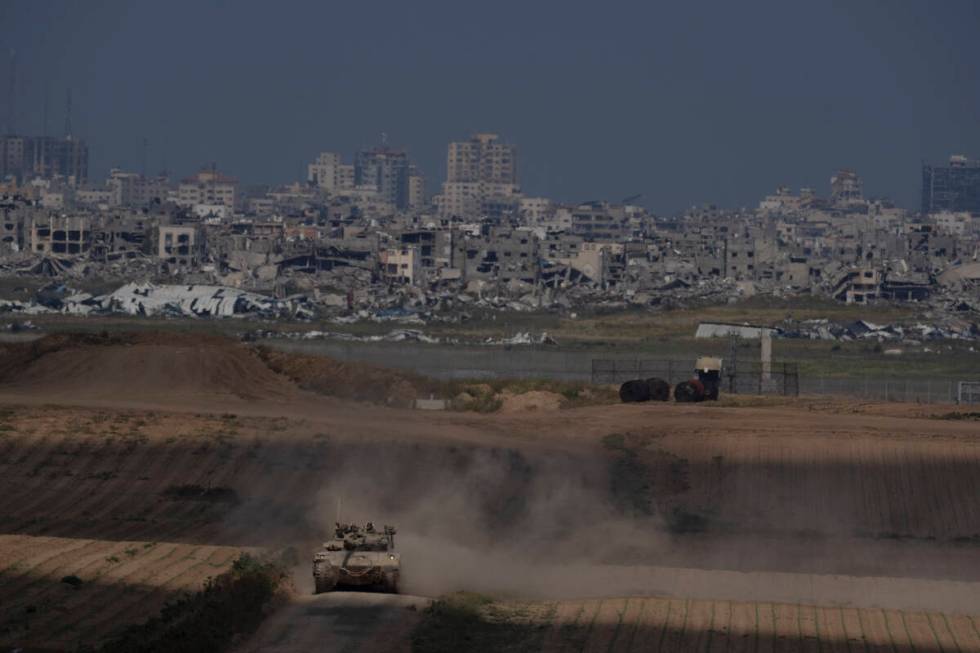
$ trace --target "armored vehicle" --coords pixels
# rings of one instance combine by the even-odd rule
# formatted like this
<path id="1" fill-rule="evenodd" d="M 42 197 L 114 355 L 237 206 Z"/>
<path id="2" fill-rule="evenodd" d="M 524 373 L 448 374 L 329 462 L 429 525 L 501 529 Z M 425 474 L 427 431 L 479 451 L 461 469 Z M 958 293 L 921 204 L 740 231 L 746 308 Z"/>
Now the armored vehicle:
<path id="1" fill-rule="evenodd" d="M 704 398 L 710 400 L 717 400 L 719 397 L 719 391 L 721 379 L 722 359 L 713 357 L 701 357 L 697 359 L 695 366 L 698 379 L 704 387 Z"/>
<path id="2" fill-rule="evenodd" d="M 313 561 L 313 572 L 316 594 L 327 592 L 339 587 L 357 587 L 367 589 L 379 589 L 383 591 L 397 593 L 400 573 L 400 556 L 395 551 L 394 541 L 395 529 L 390 526 L 384 526 L 382 531 L 375 530 L 373 523 L 369 522 L 363 527 L 353 524 L 336 524 L 334 538 L 324 543 L 323 548 L 315 553 Z"/>

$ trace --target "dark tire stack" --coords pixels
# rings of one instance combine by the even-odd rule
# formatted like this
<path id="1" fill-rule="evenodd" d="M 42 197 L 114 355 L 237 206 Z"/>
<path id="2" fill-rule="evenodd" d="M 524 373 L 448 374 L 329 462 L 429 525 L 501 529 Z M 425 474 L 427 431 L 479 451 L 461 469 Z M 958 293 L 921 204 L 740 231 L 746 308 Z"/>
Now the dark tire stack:
<path id="1" fill-rule="evenodd" d="M 650 400 L 655 401 L 669 401 L 671 393 L 671 388 L 668 382 L 659 378 L 649 378 L 646 381 L 650 394 Z"/>
<path id="2" fill-rule="evenodd" d="M 644 402 L 650 400 L 650 389 L 646 381 L 642 380 L 631 380 L 622 384 L 619 391 L 620 398 L 623 403 Z"/>
<path id="3" fill-rule="evenodd" d="M 681 382 L 674 387 L 674 393 L 675 401 L 680 403 L 699 402 L 705 400 L 705 392 L 703 384 L 699 381 L 695 380 Z"/>

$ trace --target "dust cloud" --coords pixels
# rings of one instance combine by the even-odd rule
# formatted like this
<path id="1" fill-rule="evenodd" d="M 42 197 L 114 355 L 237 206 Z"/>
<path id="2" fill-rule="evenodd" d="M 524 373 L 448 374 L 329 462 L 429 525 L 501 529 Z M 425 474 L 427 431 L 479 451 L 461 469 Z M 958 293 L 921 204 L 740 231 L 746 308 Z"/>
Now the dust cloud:
<path id="1" fill-rule="evenodd" d="M 808 505 L 781 487 L 773 469 L 718 469 L 718 462 L 691 463 L 682 481 L 669 477 L 680 468 L 678 459 L 658 453 L 645 461 L 654 496 L 649 511 L 637 511 L 616 493 L 617 455 L 602 447 L 570 451 L 519 450 L 485 446 L 375 440 L 330 439 L 313 448 L 287 452 L 271 447 L 264 452 L 278 469 L 304 469 L 314 480 L 308 491 L 293 494 L 289 505 L 248 501 L 228 518 L 239 529 L 247 522 L 281 546 L 295 546 L 301 561 L 295 573 L 299 590 L 311 591 L 307 556 L 331 533 L 335 521 L 387 524 L 397 527 L 396 545 L 402 556 L 402 592 L 430 597 L 461 590 L 513 597 L 550 599 L 642 595 L 664 595 L 735 600 L 763 600 L 915 609 L 944 608 L 977 592 L 977 582 L 980 569 L 977 547 L 941 547 L 932 542 L 884 541 L 854 536 L 861 525 L 853 509 L 863 498 L 837 481 L 841 470 L 825 471 L 828 481 L 818 494 L 831 509 L 807 522 Z M 697 507 L 709 503 L 713 506 L 708 527 L 688 532 L 670 516 L 671 506 Z M 765 498 L 742 516 L 748 496 Z M 786 469 L 786 487 L 800 477 L 799 470 Z M 801 532 L 798 527 L 810 523 L 814 529 Z M 728 519 L 738 514 L 741 524 Z"/>
<path id="2" fill-rule="evenodd" d="M 607 461 L 601 457 L 588 461 L 562 453 L 531 455 L 513 450 L 399 445 L 376 446 L 343 449 L 337 472 L 328 479 L 317 495 L 315 514 L 324 533 L 328 533 L 337 519 L 338 499 L 343 520 L 393 524 L 400 530 L 395 540 L 403 561 L 403 585 L 405 592 L 428 595 L 465 590 L 507 595 L 542 596 L 552 592 L 568 565 L 588 566 L 602 560 L 610 561 L 637 543 L 660 538 L 656 530 L 625 518 L 609 499 Z"/>

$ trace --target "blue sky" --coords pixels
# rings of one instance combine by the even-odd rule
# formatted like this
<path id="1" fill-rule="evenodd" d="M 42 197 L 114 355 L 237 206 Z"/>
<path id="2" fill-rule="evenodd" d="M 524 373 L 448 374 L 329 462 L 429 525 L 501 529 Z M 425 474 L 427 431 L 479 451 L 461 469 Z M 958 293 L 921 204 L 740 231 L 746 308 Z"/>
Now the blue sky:
<path id="1" fill-rule="evenodd" d="M 445 145 L 474 131 L 496 131 L 520 148 L 520 177 L 527 193 L 564 200 L 619 199 L 638 193 L 653 211 L 667 215 L 694 204 L 752 205 L 778 185 L 813 186 L 825 194 L 834 168 L 853 167 L 865 178 L 865 191 L 913 208 L 918 204 L 921 160 L 941 161 L 954 152 L 980 157 L 980 3 L 971 0 L 934 2 L 579 2 L 258 2 L 248 1 L 78 2 L 1 0 L 0 52 L 18 52 L 17 131 L 41 132 L 44 97 L 49 97 L 49 133 L 62 132 L 66 88 L 72 87 L 75 131 L 90 142 L 92 173 L 100 175 L 113 166 L 140 167 L 142 138 L 149 140 L 149 167 L 183 175 L 210 161 L 244 181 L 277 183 L 303 178 L 306 162 L 322 149 L 352 155 L 357 148 L 377 144 L 383 131 L 391 144 L 408 148 L 436 191 L 445 173 Z M 0 93 L 7 96 L 9 70 L 4 60 Z"/>

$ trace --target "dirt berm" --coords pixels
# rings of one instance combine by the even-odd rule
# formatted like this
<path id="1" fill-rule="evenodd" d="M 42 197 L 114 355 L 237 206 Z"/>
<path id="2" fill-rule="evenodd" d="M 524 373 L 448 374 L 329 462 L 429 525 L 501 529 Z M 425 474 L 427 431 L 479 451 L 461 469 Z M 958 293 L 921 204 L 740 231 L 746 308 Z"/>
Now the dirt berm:
<path id="1" fill-rule="evenodd" d="M 142 397 L 218 396 L 244 399 L 289 397 L 297 392 L 295 385 L 272 371 L 249 350 L 226 339 L 198 335 L 162 334 L 74 335 L 49 335 L 34 342 L 4 345 L 0 351 L 0 385 L 16 385 L 18 389 L 55 398 L 69 394 L 75 397 L 104 398 L 117 396 Z"/>
<path id="2" fill-rule="evenodd" d="M 437 396 L 445 396 L 447 390 L 444 383 L 418 375 L 361 363 L 345 362 L 321 356 L 312 356 L 283 352 L 264 347 L 257 347 L 253 350 L 271 370 L 284 375 L 305 390 L 340 398 L 403 407 L 411 407 L 415 399 L 427 397 L 431 394 Z"/>
<path id="3" fill-rule="evenodd" d="M 403 407 L 411 406 L 415 398 L 443 392 L 440 383 L 423 377 L 358 363 L 348 363 L 327 358 L 279 352 L 260 347 L 248 347 L 224 337 L 173 333 L 118 333 L 114 334 L 61 334 L 45 336 L 33 342 L 0 344 L 0 385 L 51 397 L 102 398 L 220 397 L 244 400 L 289 398 L 306 391 L 342 398 Z"/>

